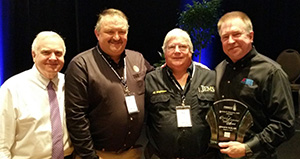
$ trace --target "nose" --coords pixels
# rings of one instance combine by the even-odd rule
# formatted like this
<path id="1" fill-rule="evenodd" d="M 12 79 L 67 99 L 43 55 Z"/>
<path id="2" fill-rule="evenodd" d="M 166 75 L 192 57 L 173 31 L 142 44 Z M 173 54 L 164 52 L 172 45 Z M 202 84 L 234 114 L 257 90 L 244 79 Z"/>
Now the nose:
<path id="1" fill-rule="evenodd" d="M 116 32 L 113 37 L 114 40 L 118 41 L 120 38 L 119 34 L 120 33 Z"/>
<path id="2" fill-rule="evenodd" d="M 50 55 L 49 60 L 56 60 L 57 59 L 55 53 L 56 52 L 52 52 Z"/>
<path id="3" fill-rule="evenodd" d="M 230 35 L 228 41 L 230 43 L 234 43 L 235 41 L 232 36 L 233 35 Z"/>
<path id="4" fill-rule="evenodd" d="M 175 52 L 180 52 L 179 46 L 177 44 L 175 47 Z"/>

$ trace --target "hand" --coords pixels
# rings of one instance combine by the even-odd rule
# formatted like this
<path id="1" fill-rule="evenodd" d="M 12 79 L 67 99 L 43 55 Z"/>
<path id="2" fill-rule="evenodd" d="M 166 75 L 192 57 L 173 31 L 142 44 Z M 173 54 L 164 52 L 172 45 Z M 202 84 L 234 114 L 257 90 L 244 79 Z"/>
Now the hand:
<path id="1" fill-rule="evenodd" d="M 235 158 L 237 158 L 245 156 L 246 148 L 245 149 L 245 144 L 235 141 L 231 141 L 229 142 L 222 142 L 218 144 L 221 149 L 220 148 L 220 152 L 226 154 L 230 157 Z"/>

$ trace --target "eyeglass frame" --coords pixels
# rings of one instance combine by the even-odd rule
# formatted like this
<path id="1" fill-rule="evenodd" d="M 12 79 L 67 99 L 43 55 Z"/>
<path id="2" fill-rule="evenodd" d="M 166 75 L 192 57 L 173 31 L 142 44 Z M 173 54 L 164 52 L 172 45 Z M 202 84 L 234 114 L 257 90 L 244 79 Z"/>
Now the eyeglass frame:
<path id="1" fill-rule="evenodd" d="M 168 45 L 166 49 L 168 50 L 166 51 L 173 52 L 176 50 L 177 46 L 180 52 L 184 52 L 188 51 L 189 53 L 188 49 L 189 51 L 189 45 L 185 44 L 173 44 L 169 46 Z"/>

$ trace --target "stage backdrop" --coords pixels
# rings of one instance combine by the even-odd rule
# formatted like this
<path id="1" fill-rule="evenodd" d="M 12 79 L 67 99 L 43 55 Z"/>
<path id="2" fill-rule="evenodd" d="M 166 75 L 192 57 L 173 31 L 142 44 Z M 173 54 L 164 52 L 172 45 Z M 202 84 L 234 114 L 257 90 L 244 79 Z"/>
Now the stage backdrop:
<path id="1" fill-rule="evenodd" d="M 6 35 L 1 39 L 5 41 L 5 50 L 2 54 L 1 66 L 4 74 L 1 80 L 5 80 L 11 76 L 32 67 L 31 44 L 36 34 L 43 30 L 52 30 L 57 32 L 63 36 L 65 40 L 67 48 L 67 53 L 65 59 L 65 65 L 62 71 L 63 73 L 67 65 L 72 58 L 80 52 L 90 48 L 96 45 L 97 41 L 93 31 L 97 18 L 97 14 L 104 9 L 113 7 L 121 10 L 128 16 L 130 25 L 127 48 L 140 51 L 151 64 L 157 62 L 160 58 L 158 51 L 162 52 L 161 48 L 164 37 L 168 31 L 178 26 L 178 16 L 185 4 L 185 0 L 28 0 L 24 1 L 18 0 L 8 0 L 2 3 L 2 22 L 6 24 L 10 28 L 2 30 Z M 235 10 L 245 11 L 252 20 L 254 27 L 254 43 L 258 51 L 274 59 L 285 49 L 292 48 L 300 51 L 300 1 L 295 0 L 223 0 L 221 8 L 223 12 Z M 219 37 L 217 35 L 209 49 L 210 60 L 208 64 L 212 70 L 225 56 L 222 49 Z"/>

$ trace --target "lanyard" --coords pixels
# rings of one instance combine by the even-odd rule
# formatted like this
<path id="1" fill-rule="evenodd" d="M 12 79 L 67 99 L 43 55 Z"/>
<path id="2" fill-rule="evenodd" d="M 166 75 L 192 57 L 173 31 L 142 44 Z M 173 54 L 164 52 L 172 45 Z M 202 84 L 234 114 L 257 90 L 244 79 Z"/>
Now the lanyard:
<path id="1" fill-rule="evenodd" d="M 182 89 L 182 88 L 177 81 L 178 80 L 175 80 L 174 76 L 169 73 L 171 72 L 167 71 L 168 76 L 171 78 L 171 79 L 174 84 L 177 88 L 177 89 L 181 91 L 182 105 L 183 106 L 185 106 L 185 98 L 187 93 L 190 86 L 191 81 L 194 74 L 195 68 L 194 63 L 191 64 L 193 64 L 193 68 L 192 75 L 189 80 L 186 84 L 186 86 L 187 86 L 185 90 Z"/>
<path id="2" fill-rule="evenodd" d="M 100 46 L 96 46 L 96 48 L 98 52 L 102 57 L 107 64 L 117 77 L 123 85 L 125 89 L 125 93 L 129 93 L 129 91 L 126 81 L 127 83 L 126 68 L 126 61 L 124 57 L 124 67 L 123 72 L 124 70 L 123 74 L 124 78 L 120 77 L 120 76 L 116 71 L 111 65 L 100 51 L 98 47 Z"/>

